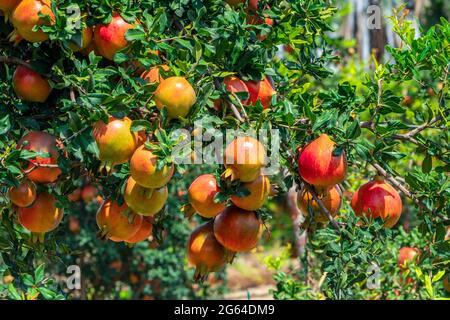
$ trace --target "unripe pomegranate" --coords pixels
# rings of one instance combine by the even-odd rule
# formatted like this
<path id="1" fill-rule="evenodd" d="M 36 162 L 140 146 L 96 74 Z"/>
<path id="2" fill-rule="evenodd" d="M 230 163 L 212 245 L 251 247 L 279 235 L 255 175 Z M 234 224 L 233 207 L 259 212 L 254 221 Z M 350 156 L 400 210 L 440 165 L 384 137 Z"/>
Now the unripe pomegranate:
<path id="1" fill-rule="evenodd" d="M 158 213 L 164 206 L 167 200 L 168 196 L 168 190 L 166 186 L 156 189 L 145 188 L 140 185 L 130 176 L 128 179 L 126 187 L 124 193 L 124 197 L 125 201 L 130 208 L 136 212 L 142 215 L 147 216 L 152 216 Z"/>
<path id="2" fill-rule="evenodd" d="M 250 182 L 256 179 L 260 174 L 261 167 L 265 164 L 266 158 L 266 149 L 259 141 L 251 137 L 237 137 L 226 147 L 224 155 L 224 164 L 227 169 L 224 174 L 225 176 L 229 175 L 232 180 L 238 179 L 244 182 Z"/>
<path id="3" fill-rule="evenodd" d="M 379 217 L 385 220 L 385 227 L 390 228 L 396 224 L 400 218 L 402 211 L 402 201 L 397 191 L 392 186 L 385 182 L 383 178 L 377 177 L 376 179 L 365 184 L 358 189 L 354 194 L 352 200 L 351 205 L 357 216 L 362 216 L 360 215 L 370 216 L 375 219 Z"/>
<path id="4" fill-rule="evenodd" d="M 327 134 L 322 134 L 318 138 L 311 142 L 302 149 L 298 161 L 299 173 L 305 181 L 315 186 L 324 188 L 338 184 L 344 180 L 347 172 L 347 164 L 345 152 L 342 152 L 339 156 L 332 155 L 336 145 Z"/>
<path id="5" fill-rule="evenodd" d="M 245 210 L 252 211 L 260 209 L 264 205 L 268 198 L 271 190 L 270 182 L 268 176 L 261 175 L 253 181 L 249 182 L 243 184 L 243 187 L 247 189 L 250 193 L 249 195 L 242 197 L 236 195 L 232 195 L 231 198 L 232 203 L 238 207 Z"/>
<path id="6" fill-rule="evenodd" d="M 203 174 L 198 177 L 193 181 L 188 190 L 188 195 L 189 201 L 191 205 L 195 210 L 198 214 L 206 218 L 212 218 L 214 217 L 225 209 L 225 203 L 215 203 L 214 200 L 215 195 L 221 191 L 217 184 L 216 178 L 211 174 Z"/>
<path id="7" fill-rule="evenodd" d="M 125 242 L 132 244 L 140 242 L 148 239 L 152 234 L 153 228 L 153 224 L 147 218 L 143 218 L 142 223 L 140 227 L 135 235 L 125 240 Z"/>
<path id="8" fill-rule="evenodd" d="M 264 109 L 270 108 L 272 100 L 272 96 L 276 94 L 276 92 L 267 77 L 262 80 L 258 81 L 246 81 L 245 83 L 248 89 L 249 93 L 249 98 L 248 103 L 254 106 L 256 105 L 257 101 L 260 101 Z"/>
<path id="9" fill-rule="evenodd" d="M 55 18 L 51 8 L 52 0 L 21 0 L 12 12 L 11 19 L 12 23 L 21 37 L 30 42 L 40 42 L 48 39 L 48 35 L 41 30 L 33 31 L 34 27 L 48 24 L 43 18 L 39 17 L 39 13 L 50 16 L 50 23 L 53 25 Z"/>
<path id="10" fill-rule="evenodd" d="M 213 223 L 212 221 L 200 226 L 193 231 L 189 238 L 187 248 L 187 257 L 190 265 L 195 266 L 196 268 L 194 279 L 199 280 L 203 279 L 208 273 L 217 271 L 224 267 L 228 260 L 229 253 L 227 251 L 216 239 L 214 235 Z"/>
<path id="11" fill-rule="evenodd" d="M 57 165 L 58 155 L 57 143 L 55 137 L 45 132 L 33 131 L 25 135 L 18 143 L 17 147 L 26 150 L 37 152 L 44 152 L 49 154 L 49 157 L 43 157 L 37 156 L 31 159 L 28 159 L 29 165 L 23 169 L 29 180 L 38 183 L 50 183 L 55 181 L 61 173 L 61 170 L 57 167 L 42 167 L 46 165 Z"/>
<path id="12" fill-rule="evenodd" d="M 312 195 L 307 189 L 303 188 L 298 194 L 298 205 L 302 213 L 305 217 L 309 215 L 309 211 L 308 207 L 311 207 L 314 214 L 314 219 L 316 222 L 325 223 L 329 221 L 327 216 L 321 211 L 319 206 L 315 200 L 314 200 Z M 325 191 L 318 195 L 319 198 L 330 213 L 332 217 L 336 216 L 340 209 L 341 203 L 342 202 L 341 193 L 338 186 L 334 186 L 326 189 Z"/>
<path id="13" fill-rule="evenodd" d="M 143 72 L 140 77 L 149 83 L 160 83 L 160 82 L 165 79 L 160 75 L 160 69 L 161 69 L 166 72 L 167 72 L 171 69 L 166 65 L 159 65 L 161 66 L 156 66 L 151 68 L 150 70 L 146 71 Z"/>
<path id="14" fill-rule="evenodd" d="M 402 269 L 407 269 L 409 264 L 418 259 L 420 252 L 421 251 L 416 248 L 410 247 L 403 247 L 399 250 L 398 261 L 398 266 Z"/>
<path id="15" fill-rule="evenodd" d="M 96 217 L 97 224 L 100 230 L 99 235 L 100 239 L 108 239 L 113 238 L 117 241 L 122 241 L 125 239 L 129 239 L 137 233 L 142 223 L 143 218 L 139 215 L 137 215 L 130 210 L 125 203 L 120 206 L 115 200 L 108 199 L 103 204 L 98 211 Z"/>
<path id="16" fill-rule="evenodd" d="M 31 205 L 35 201 L 36 197 L 36 188 L 34 184 L 29 181 L 25 180 L 20 183 L 18 187 L 13 187 L 9 189 L 8 196 L 12 203 L 19 207 L 27 207 Z"/>
<path id="17" fill-rule="evenodd" d="M 164 186 L 169 182 L 173 175 L 174 171 L 174 165 L 166 166 L 159 170 L 157 170 L 157 164 L 158 158 L 149 150 L 145 148 L 145 145 L 142 145 L 134 152 L 131 158 L 130 163 L 130 169 L 131 175 L 136 182 L 140 185 L 146 188 L 160 188 Z"/>
<path id="18" fill-rule="evenodd" d="M 127 117 L 119 119 L 110 116 L 107 124 L 101 120 L 95 123 L 93 130 L 93 135 L 99 149 L 99 159 L 104 162 L 113 165 L 125 163 L 129 160 L 138 146 L 138 133 L 131 131 L 132 120 Z"/>
<path id="19" fill-rule="evenodd" d="M 82 36 L 81 47 L 74 43 L 71 43 L 69 46 L 72 51 L 77 52 L 78 52 L 85 49 L 89 46 L 90 46 L 93 39 L 93 32 L 91 27 L 87 26 L 84 28 L 83 29 L 81 35 Z"/>
<path id="20" fill-rule="evenodd" d="M 184 77 L 169 77 L 160 83 L 154 94 L 154 100 L 158 109 L 167 108 L 167 113 L 169 118 L 174 119 L 181 117 L 185 117 L 189 114 L 191 107 L 196 103 L 196 94 L 190 83 Z"/>
<path id="21" fill-rule="evenodd" d="M 223 79 L 224 82 L 226 90 L 230 93 L 234 93 L 243 92 L 249 93 L 249 91 L 244 81 L 235 76 L 229 76 Z M 222 99 L 219 99 L 214 101 L 214 103 L 216 110 L 220 110 L 223 103 Z M 244 99 L 246 100 L 241 100 L 242 105 L 244 105 L 244 106 L 248 104 L 249 99 Z"/>
<path id="22" fill-rule="evenodd" d="M 96 47 L 99 53 L 104 57 L 110 60 L 113 60 L 115 54 L 119 51 L 124 49 L 128 46 L 128 42 L 125 37 L 127 30 L 133 29 L 133 25 L 128 23 L 118 14 L 114 14 L 111 21 L 107 24 L 103 24 L 95 26 L 94 31 L 94 39 Z"/>
<path id="23" fill-rule="evenodd" d="M 96 198 L 98 194 L 98 188 L 90 184 L 84 186 L 81 192 L 81 199 L 86 203 L 88 203 L 94 200 L 94 198 Z"/>
<path id="24" fill-rule="evenodd" d="M 18 97 L 26 101 L 33 102 L 38 102 L 42 103 L 46 101 L 52 90 L 50 86 L 49 82 L 36 72 L 24 66 L 20 65 L 16 69 L 13 76 L 13 88 Z"/>
<path id="25" fill-rule="evenodd" d="M 47 193 L 40 193 L 37 197 L 34 203 L 29 207 L 18 209 L 18 221 L 23 227 L 32 232 L 32 241 L 35 242 L 39 241 L 43 242 L 44 238 L 44 234 L 53 230 L 58 226 L 62 219 L 63 215 L 63 209 L 57 208 L 56 205 L 56 200 L 54 196 Z"/>
<path id="26" fill-rule="evenodd" d="M 217 241 L 230 251 L 238 252 L 248 251 L 256 247 L 261 236 L 262 230 L 262 222 L 254 211 L 249 211 L 233 206 L 229 206 L 214 219 L 214 233 Z"/>

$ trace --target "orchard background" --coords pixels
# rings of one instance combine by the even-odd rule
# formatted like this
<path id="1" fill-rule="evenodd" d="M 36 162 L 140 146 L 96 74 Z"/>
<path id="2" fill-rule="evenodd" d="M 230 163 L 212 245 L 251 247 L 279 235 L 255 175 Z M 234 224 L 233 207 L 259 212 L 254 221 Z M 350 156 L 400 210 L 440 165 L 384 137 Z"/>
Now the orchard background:
<path id="1" fill-rule="evenodd" d="M 381 26 L 364 37 L 366 24 L 349 26 L 348 21 L 366 21 L 350 1 L 301 0 L 247 1 L 204 0 L 88 1 L 0 0 L 3 15 L 0 20 L 0 198 L 2 211 L 0 229 L 0 297 L 7 299 L 151 299 L 186 298 L 197 299 L 234 297 L 229 291 L 258 286 L 275 299 L 425 299 L 448 298 L 450 201 L 449 103 L 450 31 L 448 7 L 444 1 L 411 1 L 406 6 L 390 1 L 360 1 L 366 5 L 380 5 L 394 9 L 381 17 Z M 138 141 L 158 157 L 157 170 L 173 165 L 172 152 L 181 141 L 169 138 L 171 133 L 184 128 L 196 136 L 194 122 L 201 121 L 203 129 L 278 130 L 280 172 L 269 177 L 271 185 L 270 199 L 256 213 L 263 233 L 257 247 L 236 255 L 231 263 L 197 282 L 186 255 L 188 239 L 194 229 L 212 220 L 193 213 L 187 190 L 193 181 L 202 174 L 213 174 L 224 191 L 215 196 L 215 204 L 227 201 L 236 192 L 240 199 L 250 195 L 238 180 L 231 183 L 223 164 L 175 164 L 163 210 L 145 220 L 152 225 L 152 235 L 133 245 L 102 239 L 111 236 L 99 229 L 96 213 L 111 200 L 123 205 L 133 160 L 129 161 Z M 345 179 L 338 180 L 341 204 L 336 213 L 327 206 L 324 189 L 308 181 L 298 164 L 308 145 L 324 133 L 332 139 L 332 158 L 347 159 Z M 399 220 L 389 229 L 381 218 L 356 216 L 351 204 L 355 191 L 373 179 L 389 184 L 400 195 L 403 206 Z M 10 191 L 21 183 L 32 200 L 35 187 L 38 200 L 48 193 L 55 202 L 40 211 L 52 215 L 55 229 L 43 235 L 29 232 L 23 217 L 36 209 L 36 203 L 16 206 Z M 125 136 L 133 136 L 136 144 L 129 156 L 114 152 L 106 158 L 97 134 L 110 117 L 133 119 Z M 45 132 L 56 138 L 46 150 L 29 150 L 29 132 Z M 157 88 L 174 75 L 186 79 L 181 92 L 160 96 Z M 308 205 L 300 211 L 297 198 L 302 189 L 308 191 L 318 207 Z M 34 70 L 40 82 L 23 81 L 16 69 Z M 389 214 L 395 204 L 381 196 L 373 200 Z M 109 37 L 99 30 L 119 18 L 120 26 Z M 253 102 L 248 81 L 266 86 Z M 71 265 L 81 268 L 80 289 L 67 286 L 76 283 Z M 226 85 L 230 75 L 243 79 L 231 90 Z M 182 97 L 187 98 L 178 104 L 180 115 L 166 105 Z M 150 79 L 144 71 L 159 65 L 159 74 Z M 411 11 L 420 5 L 424 8 L 413 24 Z M 130 223 L 137 223 L 135 214 L 125 210 Z M 242 298 L 259 298 L 250 289 Z M 116 165 L 110 158 L 126 157 Z M 112 141 L 125 144 L 125 140 L 115 137 Z M 273 144 L 264 143 L 269 152 Z M 20 14 L 21 5 L 28 14 Z M 86 29 L 95 30 L 86 36 Z"/>

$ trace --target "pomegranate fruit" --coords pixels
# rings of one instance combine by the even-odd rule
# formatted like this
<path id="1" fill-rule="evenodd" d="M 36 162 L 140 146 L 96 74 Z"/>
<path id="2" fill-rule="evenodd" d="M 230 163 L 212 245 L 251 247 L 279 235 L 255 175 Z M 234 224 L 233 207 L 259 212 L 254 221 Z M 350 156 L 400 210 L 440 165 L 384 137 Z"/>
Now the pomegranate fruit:
<path id="1" fill-rule="evenodd" d="M 126 239 L 125 242 L 131 244 L 137 243 L 148 239 L 152 234 L 153 228 L 153 224 L 147 218 L 143 218 L 142 223 L 140 227 L 135 235 L 131 237 Z"/>
<path id="2" fill-rule="evenodd" d="M 273 19 L 269 18 L 266 14 L 263 18 L 257 13 L 258 9 L 258 0 L 250 0 L 249 5 L 247 11 L 247 24 L 256 25 L 266 24 L 272 27 L 274 23 Z M 266 39 L 267 35 L 263 35 L 259 34 L 258 37 L 259 40 L 262 41 Z"/>
<path id="3" fill-rule="evenodd" d="M 249 93 L 249 91 L 244 81 L 235 76 L 229 76 L 225 78 L 224 79 L 225 88 L 229 93 L 233 93 L 244 92 Z M 221 107 L 224 103 L 223 99 L 218 99 L 214 101 L 214 105 L 216 110 L 221 110 Z M 246 100 L 241 100 L 242 105 L 247 105 L 249 99 L 244 99 Z"/>
<path id="4" fill-rule="evenodd" d="M 445 290 L 450 293 L 450 286 L 449 277 L 450 277 L 449 275 L 445 275 L 444 277 L 443 284 Z"/>
<path id="5" fill-rule="evenodd" d="M 196 94 L 190 83 L 184 77 L 169 77 L 160 83 L 154 94 L 154 100 L 158 109 L 167 108 L 167 113 L 169 118 L 173 119 L 181 117 L 185 117 L 189 114 L 191 107 L 196 103 Z"/>
<path id="6" fill-rule="evenodd" d="M 13 187 L 9 189 L 8 196 L 12 203 L 19 207 L 27 207 L 31 205 L 35 201 L 36 197 L 36 188 L 34 184 L 30 181 L 24 180 L 17 187 Z"/>
<path id="7" fill-rule="evenodd" d="M 145 188 L 140 185 L 130 176 L 128 179 L 124 193 L 124 197 L 125 201 L 130 208 L 136 212 L 142 215 L 147 216 L 152 216 L 159 212 L 164 206 L 167 200 L 168 196 L 168 190 L 166 186 L 156 189 Z"/>
<path id="8" fill-rule="evenodd" d="M 241 197 L 234 195 L 231 196 L 231 202 L 236 206 L 240 208 L 245 210 L 252 211 L 260 209 L 268 199 L 271 189 L 270 182 L 268 176 L 261 175 L 253 181 L 249 182 L 243 184 L 243 187 L 248 190 L 251 194 Z"/>
<path id="9" fill-rule="evenodd" d="M 8 16 L 11 12 L 17 5 L 20 1 L 21 0 L 0 0 L 0 11 L 3 11 L 6 16 Z"/>
<path id="10" fill-rule="evenodd" d="M 319 206 L 313 198 L 312 194 L 304 188 L 298 193 L 297 203 L 302 213 L 305 217 L 309 215 L 309 211 L 308 207 L 311 207 L 312 211 L 314 215 L 313 217 L 316 222 L 325 223 L 329 221 L 328 217 L 321 211 Z M 340 209 L 341 204 L 342 200 L 341 193 L 338 186 L 334 186 L 327 189 L 323 193 L 318 195 L 319 198 L 330 213 L 332 217 L 336 216 Z"/>
<path id="11" fill-rule="evenodd" d="M 56 200 L 54 196 L 47 193 L 42 193 L 37 196 L 35 201 L 31 206 L 24 208 L 18 208 L 18 221 L 23 227 L 32 232 L 32 242 L 43 242 L 44 238 L 44 234 L 53 230 L 58 226 L 62 219 L 63 215 L 63 209 L 57 208 L 56 205 Z"/>
<path id="12" fill-rule="evenodd" d="M 187 257 L 190 265 L 195 266 L 196 268 L 194 279 L 196 280 L 203 280 L 209 272 L 214 272 L 220 270 L 228 262 L 230 253 L 217 241 L 214 235 L 213 222 L 211 221 L 196 228 L 189 237 L 187 247 Z"/>
<path id="13" fill-rule="evenodd" d="M 113 60 L 115 54 L 119 51 L 123 50 L 128 46 L 128 42 L 125 37 L 127 31 L 135 27 L 131 24 L 127 23 L 119 14 L 113 14 L 112 20 L 107 24 L 103 24 L 95 26 L 94 31 L 94 39 L 95 45 L 99 53 L 104 57 L 110 60 Z"/>
<path id="14" fill-rule="evenodd" d="M 144 80 L 149 83 L 160 83 L 160 82 L 165 79 L 160 75 L 160 69 L 161 69 L 166 72 L 167 72 L 171 69 L 166 65 L 159 65 L 161 66 L 157 66 L 153 67 L 147 71 L 143 72 L 140 77 Z"/>
<path id="15" fill-rule="evenodd" d="M 385 182 L 383 178 L 378 177 L 373 180 L 363 185 L 354 193 L 351 204 L 351 205 L 357 216 L 365 215 L 373 218 L 377 218 L 379 217 L 385 220 L 385 227 L 390 228 L 396 224 L 400 218 L 402 211 L 402 201 L 397 191 L 392 186 Z"/>
<path id="16" fill-rule="evenodd" d="M 188 198 L 191 205 L 200 216 L 207 218 L 212 218 L 214 217 L 225 209 L 225 203 L 215 203 L 214 200 L 215 195 L 221 191 L 217 184 L 216 178 L 211 174 L 203 174 L 198 177 L 193 181 L 188 190 Z"/>
<path id="17" fill-rule="evenodd" d="M 142 145 L 134 152 L 131 158 L 130 163 L 130 169 L 131 175 L 136 182 L 140 185 L 146 188 L 160 188 L 164 186 L 169 182 L 173 175 L 174 171 L 174 165 L 166 166 L 159 170 L 157 170 L 157 164 L 158 158 L 149 150 L 145 148 L 145 145 Z"/>
<path id="18" fill-rule="evenodd" d="M 347 172 L 347 164 L 345 152 L 343 152 L 338 156 L 333 154 L 336 145 L 327 134 L 322 134 L 318 138 L 311 142 L 302 149 L 298 161 L 299 173 L 305 181 L 315 186 L 324 188 L 338 184 L 344 180 Z"/>
<path id="19" fill-rule="evenodd" d="M 259 100 L 264 109 L 270 108 L 272 101 L 272 96 L 276 94 L 276 92 L 267 77 L 262 80 L 258 81 L 246 81 L 245 83 L 248 89 L 249 93 L 249 97 L 248 104 L 255 106 Z"/>
<path id="20" fill-rule="evenodd" d="M 142 223 L 143 217 L 132 212 L 125 203 L 120 206 L 115 200 L 107 199 L 103 204 L 98 211 L 96 217 L 97 224 L 100 230 L 98 235 L 102 239 L 108 239 L 112 238 L 117 241 L 122 241 L 135 235 L 138 231 Z"/>
<path id="21" fill-rule="evenodd" d="M 62 171 L 57 167 L 58 153 L 57 143 L 55 137 L 45 132 L 33 131 L 25 135 L 18 143 L 17 147 L 25 150 L 37 152 L 44 152 L 50 155 L 47 157 L 36 156 L 35 158 L 28 159 L 29 165 L 24 169 L 23 169 L 29 180 L 38 183 L 52 183 L 58 178 Z M 45 167 L 46 165 L 51 167 Z"/>
<path id="22" fill-rule="evenodd" d="M 48 39 L 48 35 L 41 30 L 33 31 L 34 26 L 49 25 L 44 19 L 39 16 L 39 13 L 50 17 L 50 24 L 54 24 L 55 17 L 51 8 L 52 0 L 21 0 L 12 12 L 11 19 L 13 25 L 22 38 L 30 42 L 40 42 Z"/>
<path id="23" fill-rule="evenodd" d="M 86 203 L 88 203 L 94 200 L 94 198 L 96 198 L 98 194 L 98 188 L 90 184 L 84 186 L 81 192 L 81 199 Z"/>
<path id="24" fill-rule="evenodd" d="M 398 259 L 397 262 L 398 262 L 398 266 L 402 269 L 407 269 L 409 264 L 417 260 L 420 254 L 420 252 L 417 248 L 409 247 L 402 247 L 399 251 Z"/>
<path id="25" fill-rule="evenodd" d="M 233 206 L 228 206 L 223 212 L 216 216 L 214 223 L 214 234 L 218 242 L 230 251 L 237 252 L 249 251 L 257 245 L 262 233 L 262 222 L 254 211 L 249 211 Z"/>
<path id="26" fill-rule="evenodd" d="M 131 131 L 132 120 L 127 117 L 119 119 L 109 116 L 109 123 L 105 123 L 101 120 L 95 123 L 93 129 L 93 135 L 99 149 L 99 159 L 109 165 L 114 165 L 127 162 L 131 157 L 138 146 L 138 133 Z"/>
<path id="27" fill-rule="evenodd" d="M 81 34 L 81 46 L 77 45 L 79 44 L 71 43 L 69 45 L 70 49 L 75 52 L 78 52 L 83 50 L 90 46 L 93 39 L 93 32 L 91 27 L 86 26 L 82 31 Z"/>
<path id="28" fill-rule="evenodd" d="M 230 176 L 232 181 L 238 179 L 244 182 L 250 182 L 256 179 L 260 174 L 261 167 L 265 164 L 266 158 L 266 151 L 263 145 L 257 140 L 251 137 L 237 137 L 226 147 L 224 155 L 224 164 L 227 169 L 224 174 L 224 178 Z"/>
<path id="29" fill-rule="evenodd" d="M 74 191 L 67 196 L 69 201 L 74 202 L 76 202 L 80 200 L 81 196 L 82 189 L 80 188 L 76 188 Z"/>
<path id="30" fill-rule="evenodd" d="M 13 88 L 18 97 L 26 101 L 33 102 L 38 102 L 42 103 L 46 101 L 50 94 L 52 90 L 48 81 L 39 74 L 32 70 L 27 67 L 21 65 L 16 68 L 13 77 Z"/>

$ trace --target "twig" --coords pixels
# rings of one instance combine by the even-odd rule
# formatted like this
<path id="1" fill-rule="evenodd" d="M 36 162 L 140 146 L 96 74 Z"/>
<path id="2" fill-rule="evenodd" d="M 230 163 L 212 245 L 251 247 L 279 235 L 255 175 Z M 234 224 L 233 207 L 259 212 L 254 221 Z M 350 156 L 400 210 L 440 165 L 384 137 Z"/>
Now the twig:
<path id="1" fill-rule="evenodd" d="M 232 111 L 236 118 L 241 122 L 245 122 L 245 120 L 241 115 L 234 104 L 231 103 L 229 104 Z"/>

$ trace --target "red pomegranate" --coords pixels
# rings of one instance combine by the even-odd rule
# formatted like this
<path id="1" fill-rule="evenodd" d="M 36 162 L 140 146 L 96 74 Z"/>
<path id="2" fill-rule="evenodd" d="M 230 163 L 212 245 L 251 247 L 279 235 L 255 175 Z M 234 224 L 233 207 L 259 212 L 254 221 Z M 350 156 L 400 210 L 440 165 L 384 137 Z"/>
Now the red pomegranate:
<path id="1" fill-rule="evenodd" d="M 135 27 L 131 24 L 127 23 L 118 13 L 113 14 L 112 20 L 106 24 L 97 25 L 94 29 L 94 37 L 95 45 L 99 53 L 104 57 L 110 60 L 113 60 L 115 54 L 119 51 L 124 49 L 128 46 L 128 42 L 125 37 L 127 31 Z"/>
<path id="2" fill-rule="evenodd" d="M 155 66 L 146 71 L 143 72 L 140 77 L 149 83 L 159 83 L 165 79 L 161 76 L 160 72 L 160 68 L 161 69 L 165 72 L 167 72 L 171 69 L 166 65 L 162 65 L 158 66 Z"/>
<path id="3" fill-rule="evenodd" d="M 305 217 L 309 215 L 309 207 L 311 208 L 314 215 L 313 217 L 316 222 L 325 223 L 329 221 L 328 217 L 321 211 L 319 206 L 313 198 L 312 194 L 304 188 L 298 193 L 298 205 L 302 213 Z M 319 198 L 330 213 L 332 217 L 336 216 L 340 209 L 341 204 L 342 200 L 341 193 L 338 186 L 328 187 L 322 194 L 319 194 Z"/>
<path id="4" fill-rule="evenodd" d="M 145 188 L 136 183 L 136 181 L 130 176 L 128 179 L 124 193 L 124 197 L 125 201 L 130 208 L 136 212 L 142 215 L 147 216 L 152 216 L 156 214 L 163 209 L 168 197 L 168 190 L 166 186 L 156 189 Z"/>
<path id="5" fill-rule="evenodd" d="M 247 24 L 256 25 L 260 25 L 264 23 L 272 27 L 274 23 L 273 19 L 269 18 L 266 14 L 262 18 L 258 13 L 258 0 L 250 0 L 249 5 L 247 9 Z M 267 35 L 261 35 L 262 34 L 258 35 L 258 40 L 262 41 L 266 39 Z M 267 8 L 269 8 L 268 5 Z"/>
<path id="6" fill-rule="evenodd" d="M 4 11 L 2 12 L 8 17 L 11 12 L 17 5 L 21 0 L 0 0 L 0 11 Z"/>
<path id="7" fill-rule="evenodd" d="M 187 257 L 190 265 L 196 267 L 194 279 L 197 281 L 205 278 L 209 272 L 214 272 L 219 270 L 224 267 L 227 262 L 228 262 L 230 253 L 217 241 L 214 235 L 213 222 L 211 221 L 195 229 L 189 237 L 187 248 Z"/>
<path id="8" fill-rule="evenodd" d="M 354 193 L 352 200 L 351 205 L 357 216 L 363 215 L 370 216 L 375 219 L 379 217 L 385 220 L 385 227 L 390 228 L 396 224 L 400 218 L 402 211 L 402 201 L 397 191 L 392 186 L 385 182 L 383 178 L 378 177 L 374 180 L 369 182 L 360 187 L 359 190 Z"/>
<path id="9" fill-rule="evenodd" d="M 47 193 L 40 193 L 37 197 L 34 203 L 29 207 L 18 209 L 18 221 L 23 227 L 32 232 L 32 242 L 43 242 L 44 238 L 44 234 L 53 230 L 58 226 L 62 219 L 63 215 L 63 209 L 57 208 L 56 205 L 56 200 L 54 196 Z"/>
<path id="10" fill-rule="evenodd" d="M 410 247 L 403 247 L 399 250 L 398 261 L 398 265 L 402 270 L 407 269 L 409 264 L 417 260 L 420 254 L 420 250 L 416 248 Z"/>
<path id="11" fill-rule="evenodd" d="M 191 205 L 196 211 L 200 215 L 206 218 L 213 218 L 218 214 L 225 209 L 225 203 L 215 203 L 214 200 L 215 195 L 221 191 L 217 184 L 216 178 L 211 174 L 203 174 L 198 177 L 193 181 L 188 190 L 188 195 L 189 201 Z"/>
<path id="12" fill-rule="evenodd" d="M 45 25 L 49 24 L 44 19 L 39 16 L 39 13 L 43 15 L 48 15 L 50 18 L 50 23 L 53 25 L 55 18 L 51 8 L 52 2 L 51 0 L 21 0 L 12 12 L 11 19 L 13 25 L 22 38 L 30 42 L 40 42 L 48 39 L 48 35 L 41 30 L 36 31 L 32 30 L 37 26 Z"/>
<path id="13" fill-rule="evenodd" d="M 97 187 L 91 184 L 87 184 L 89 185 L 84 186 L 81 192 L 81 199 L 86 203 L 88 203 L 94 200 L 97 196 L 99 191 Z"/>
<path id="14" fill-rule="evenodd" d="M 334 155 L 333 153 L 336 145 L 327 134 L 322 134 L 318 138 L 311 142 L 302 149 L 298 161 L 299 173 L 305 181 L 315 186 L 324 188 L 338 184 L 344 180 L 347 172 L 347 164 L 345 152 L 343 152 L 339 155 Z"/>
<path id="15" fill-rule="evenodd" d="M 17 67 L 14 73 L 13 78 L 13 88 L 18 97 L 26 101 L 33 102 L 38 102 L 42 103 L 46 101 L 50 94 L 52 89 L 48 81 L 39 74 L 32 70 L 27 67 L 21 65 Z"/>
<path id="16" fill-rule="evenodd" d="M 263 175 L 259 175 L 254 181 L 248 182 L 243 184 L 243 187 L 248 190 L 251 194 L 241 197 L 237 195 L 232 195 L 231 200 L 234 205 L 242 209 L 250 211 L 258 210 L 264 205 L 268 198 L 271 191 L 271 187 L 269 178 Z"/>
<path id="17" fill-rule="evenodd" d="M 80 188 L 76 188 L 74 191 L 67 195 L 69 201 L 74 202 L 76 202 L 80 200 L 81 196 L 82 189 Z"/>
<path id="18" fill-rule="evenodd" d="M 249 211 L 233 206 L 229 206 L 214 219 L 214 234 L 218 242 L 230 251 L 237 252 L 249 251 L 257 245 L 262 233 L 262 222 L 254 211 Z"/>
<path id="19" fill-rule="evenodd" d="M 25 135 L 18 143 L 17 147 L 21 149 L 37 152 L 49 153 L 49 157 L 36 156 L 35 158 L 28 159 L 29 165 L 23 169 L 29 179 L 34 182 L 39 183 L 51 183 L 55 181 L 61 173 L 61 170 L 56 166 L 59 154 L 58 153 L 57 142 L 55 137 L 45 132 L 33 131 Z M 46 165 L 52 167 L 45 167 Z"/>
<path id="20" fill-rule="evenodd" d="M 251 137 L 237 137 L 226 147 L 224 155 L 224 164 L 227 169 L 224 174 L 224 178 L 230 176 L 232 181 L 238 179 L 243 182 L 250 182 L 256 179 L 260 175 L 260 171 L 266 160 L 266 149 L 259 141 Z"/>
<path id="21" fill-rule="evenodd" d="M 12 187 L 9 189 L 8 196 L 12 203 L 19 207 L 27 207 L 33 204 L 36 198 L 36 188 L 34 184 L 28 180 L 24 180 L 16 187 Z"/>
<path id="22" fill-rule="evenodd" d="M 244 81 L 235 76 L 229 76 L 223 79 L 227 92 L 232 93 L 244 92 L 249 93 L 247 86 Z M 221 110 L 221 108 L 224 103 L 223 99 L 218 99 L 214 101 L 214 105 L 216 110 Z M 249 99 L 243 99 L 245 100 L 241 100 L 242 105 L 247 105 Z"/>
<path id="23" fill-rule="evenodd" d="M 260 101 L 264 109 L 270 108 L 272 100 L 272 96 L 276 94 L 276 92 L 267 77 L 262 80 L 258 81 L 249 81 L 245 82 L 246 85 L 249 91 L 249 104 L 256 105 L 257 101 Z"/>
<path id="24" fill-rule="evenodd" d="M 143 217 L 134 213 L 128 208 L 126 204 L 119 205 L 115 200 L 107 199 L 103 204 L 98 211 L 96 217 L 97 224 L 100 230 L 98 235 L 102 239 L 110 239 L 116 241 L 122 241 L 135 235 L 138 231 L 142 223 Z"/>
<path id="25" fill-rule="evenodd" d="M 131 175 L 136 182 L 140 185 L 146 188 L 160 188 L 164 186 L 169 182 L 173 175 L 174 171 L 174 165 L 172 164 L 169 166 L 167 165 L 157 171 L 157 165 L 158 157 L 151 152 L 150 150 L 146 149 L 145 145 L 142 145 L 134 152 L 131 158 L 130 163 L 130 169 Z"/>
<path id="26" fill-rule="evenodd" d="M 119 119 L 109 116 L 109 123 L 105 123 L 101 120 L 95 123 L 93 129 L 93 135 L 99 149 L 99 159 L 104 162 L 111 165 L 121 164 L 127 162 L 131 157 L 138 146 L 138 133 L 131 131 L 132 120 L 127 117 Z"/>
<path id="27" fill-rule="evenodd" d="M 448 274 L 444 276 L 443 285 L 445 290 L 450 293 L 450 283 L 449 279 L 450 277 Z"/>

